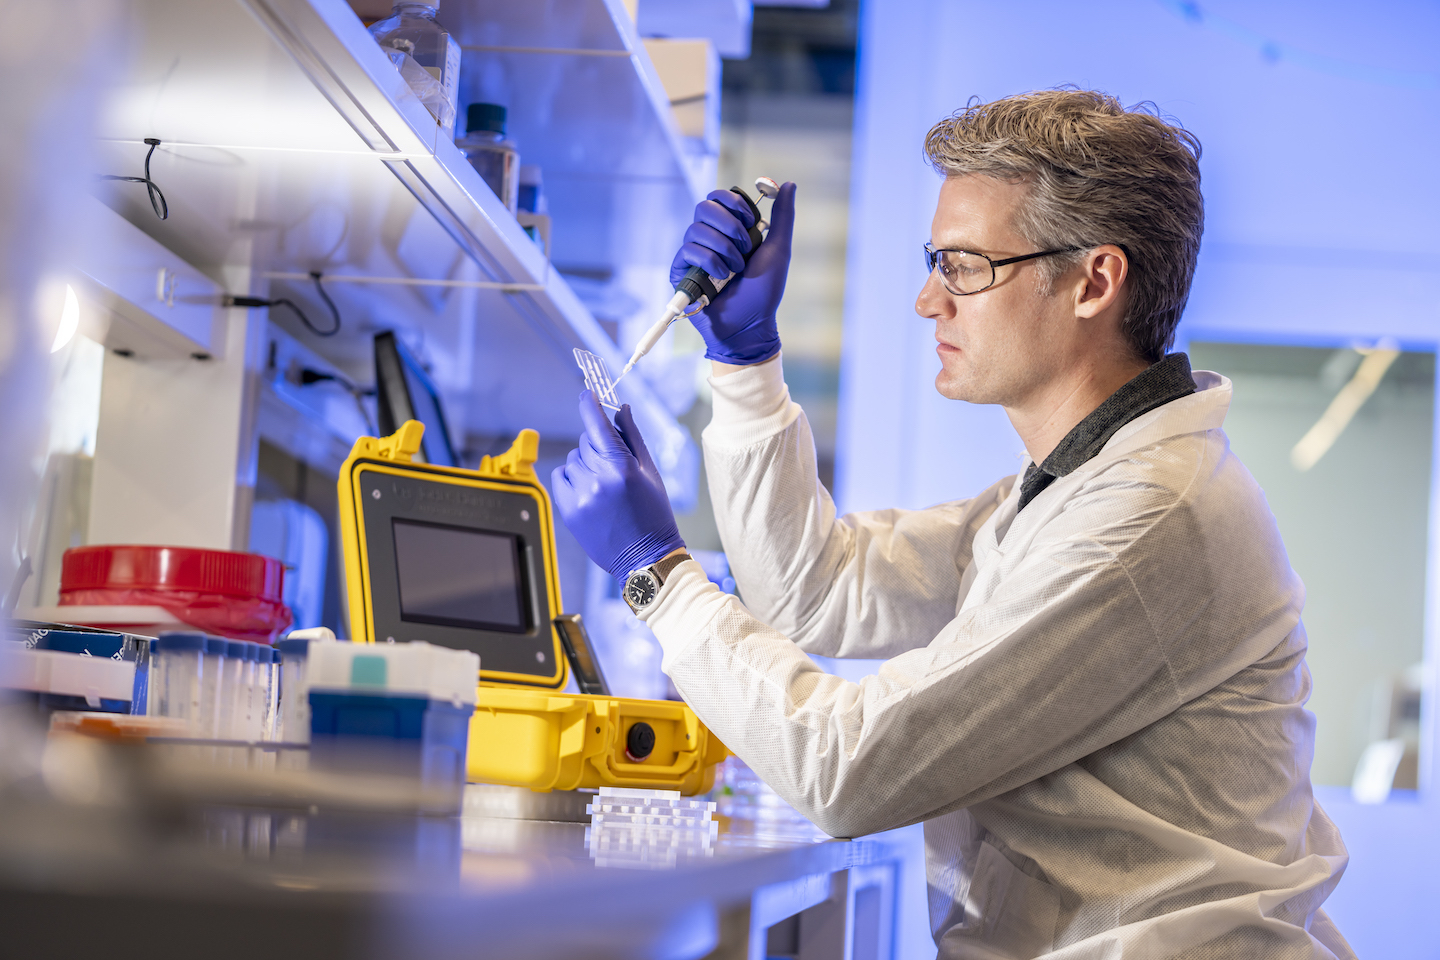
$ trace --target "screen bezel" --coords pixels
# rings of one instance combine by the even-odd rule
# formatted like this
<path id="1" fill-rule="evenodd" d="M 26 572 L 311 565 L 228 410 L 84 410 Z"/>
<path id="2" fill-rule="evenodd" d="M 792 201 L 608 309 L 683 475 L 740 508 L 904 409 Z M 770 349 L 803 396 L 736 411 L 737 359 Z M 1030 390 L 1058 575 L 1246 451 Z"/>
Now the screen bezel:
<path id="1" fill-rule="evenodd" d="M 523 634 L 531 628 L 530 620 L 534 613 L 526 587 L 524 566 L 521 561 L 522 547 L 519 536 L 510 532 L 422 521 L 401 517 L 391 517 L 392 544 L 395 544 L 397 584 L 401 620 L 407 623 L 424 623 L 468 629 L 492 630 L 506 633 Z M 399 580 L 401 573 L 398 543 L 395 531 L 399 526 L 406 526 L 442 530 L 501 539 L 508 543 L 519 612 L 519 625 L 496 622 L 464 619 L 417 613 L 406 612 L 403 586 Z"/>
<path id="2" fill-rule="evenodd" d="M 352 634 L 375 642 L 419 640 L 474 652 L 481 656 L 481 680 L 554 688 L 563 686 L 570 672 L 557 632 L 550 621 L 559 605 L 558 581 L 546 558 L 554 543 L 549 508 L 542 489 L 529 482 L 480 477 L 470 473 L 366 458 L 352 463 L 349 495 L 357 518 L 358 578 L 361 585 L 363 624 L 351 624 Z M 524 589 L 532 603 L 525 634 L 404 621 L 399 617 L 398 581 L 390 523 L 392 517 L 470 527 L 487 532 L 508 532 L 518 534 Z M 371 496 L 376 486 L 382 482 L 392 494 L 402 487 L 410 488 L 410 496 Z"/>

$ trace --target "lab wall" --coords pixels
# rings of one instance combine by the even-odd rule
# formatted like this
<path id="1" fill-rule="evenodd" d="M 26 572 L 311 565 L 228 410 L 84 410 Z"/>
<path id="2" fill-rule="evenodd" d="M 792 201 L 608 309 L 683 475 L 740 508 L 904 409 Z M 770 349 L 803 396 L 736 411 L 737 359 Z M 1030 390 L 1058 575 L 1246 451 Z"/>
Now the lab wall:
<path id="1" fill-rule="evenodd" d="M 1016 8 L 963 0 L 872 2 L 862 8 L 835 486 L 841 510 L 916 507 L 973 495 L 1020 466 L 1023 447 L 1000 410 L 946 401 L 935 392 L 934 326 L 913 313 L 939 182 L 921 152 L 927 129 L 968 102 L 1068 84 L 1108 91 L 1127 104 L 1149 101 L 1200 137 L 1207 218 L 1205 239 L 1179 343 L 1290 345 L 1331 350 L 1393 338 L 1407 351 L 1433 352 L 1440 337 L 1440 195 L 1430 174 L 1440 137 L 1440 8 L 1431 3 L 1274 2 L 1129 0 L 1086 6 L 1043 0 Z M 1322 495 L 1303 494 L 1301 479 L 1280 472 L 1301 421 L 1325 405 L 1320 395 L 1286 424 L 1259 406 L 1245 413 L 1237 398 L 1236 446 L 1260 474 L 1275 465 L 1268 491 L 1299 570 L 1312 567 L 1307 618 L 1316 647 L 1314 708 L 1329 715 L 1323 781 L 1346 783 L 1359 745 L 1361 686 L 1423 650 L 1434 663 L 1437 550 L 1433 430 L 1433 382 L 1405 408 L 1374 406 L 1352 422 L 1349 459 L 1382 456 L 1405 476 L 1367 487 L 1359 474 L 1382 463 L 1323 462 L 1314 470 L 1334 474 Z M 1336 822 L 1357 825 L 1351 840 L 1352 872 L 1331 897 L 1330 911 L 1361 956 L 1440 957 L 1416 919 L 1372 908 L 1440 893 L 1419 865 L 1440 852 L 1439 799 L 1424 790 L 1379 807 L 1346 806 Z M 1347 550 L 1341 536 L 1361 544 L 1366 577 L 1347 582 L 1326 552 Z M 1371 583 L 1403 593 L 1402 609 L 1377 614 Z M 1300 529 L 1311 509 L 1341 511 L 1329 525 Z M 1422 788 L 1435 738 L 1428 735 L 1421 751 Z M 1427 699 L 1422 728 L 1434 730 L 1433 698 Z M 1319 649 L 1322 635 L 1339 637 L 1330 657 Z M 1366 669 L 1340 680 L 1355 663 Z"/>
<path id="2" fill-rule="evenodd" d="M 1383 694 L 1423 657 L 1424 597 L 1435 395 L 1435 356 L 1427 352 L 1402 353 L 1353 420 L 1311 470 L 1301 471 L 1290 460 L 1295 443 L 1322 417 L 1339 387 L 1352 375 L 1360 356 L 1351 350 L 1191 341 L 1188 349 L 1195 368 L 1218 371 L 1232 380 L 1234 395 L 1224 426 L 1232 448 L 1261 486 L 1281 532 L 1290 562 L 1306 587 L 1304 622 L 1309 645 L 1307 660 L 1314 684 L 1308 707 L 1318 718 L 1312 781 L 1326 786 L 1349 786 L 1366 744 L 1393 735 L 1380 712 L 1388 710 L 1389 698 Z M 1401 787 L 1414 787 L 1408 771 Z"/>
<path id="3" fill-rule="evenodd" d="M 1021 446 L 999 411 L 946 402 L 932 388 L 938 367 L 931 325 L 914 315 L 913 302 L 926 274 L 921 256 L 940 183 L 922 157 L 923 136 L 932 124 L 978 96 L 981 100 L 1068 83 L 1110 91 L 1127 104 L 1148 100 L 1195 132 L 1202 142 L 1207 219 L 1205 242 L 1181 337 L 1335 345 L 1387 335 L 1431 345 L 1439 332 L 1440 194 L 1427 170 L 1439 144 L 1440 94 L 1440 8 L 1420 2 L 1370 5 L 1362 17 L 1351 4 L 1282 2 L 1261 5 L 1124 0 L 1088 8 L 1057 2 L 1027 3 L 1022 14 L 969 0 L 908 0 L 867 5 L 862 16 L 837 484 L 842 507 L 919 506 L 972 494 L 1015 469 Z"/>

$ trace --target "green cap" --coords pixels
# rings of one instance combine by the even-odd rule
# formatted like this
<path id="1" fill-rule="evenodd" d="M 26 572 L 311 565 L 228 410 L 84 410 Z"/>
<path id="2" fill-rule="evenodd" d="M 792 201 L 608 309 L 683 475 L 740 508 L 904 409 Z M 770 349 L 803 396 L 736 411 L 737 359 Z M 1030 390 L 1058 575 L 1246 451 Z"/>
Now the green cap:
<path id="1" fill-rule="evenodd" d="M 501 134 L 505 134 L 507 111 L 506 107 L 497 104 L 485 103 L 473 103 L 468 106 L 467 113 L 467 132 L 484 131 L 493 132 Z"/>

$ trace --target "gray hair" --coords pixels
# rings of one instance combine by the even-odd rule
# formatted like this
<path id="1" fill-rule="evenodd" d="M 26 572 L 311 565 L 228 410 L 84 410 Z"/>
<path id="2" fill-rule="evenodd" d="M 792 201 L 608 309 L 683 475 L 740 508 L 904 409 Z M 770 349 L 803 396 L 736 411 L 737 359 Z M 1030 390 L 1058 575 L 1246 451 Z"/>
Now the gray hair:
<path id="1" fill-rule="evenodd" d="M 924 153 L 937 171 L 949 177 L 978 174 L 1031 185 L 1029 196 L 1017 216 L 1016 228 L 1037 250 L 1115 244 L 1125 251 L 1129 264 L 1127 308 L 1120 329 L 1138 357 L 1152 363 L 1162 358 L 1171 345 L 1188 297 L 1203 231 L 1204 214 L 1199 172 L 1200 142 L 1191 132 L 1161 120 L 1153 103 L 1126 110 L 1116 98 L 1096 91 L 1061 89 L 1011 96 L 983 105 L 976 100 L 929 130 Z M 1039 260 L 1042 279 L 1050 285 L 1084 256 L 1080 253 Z"/>

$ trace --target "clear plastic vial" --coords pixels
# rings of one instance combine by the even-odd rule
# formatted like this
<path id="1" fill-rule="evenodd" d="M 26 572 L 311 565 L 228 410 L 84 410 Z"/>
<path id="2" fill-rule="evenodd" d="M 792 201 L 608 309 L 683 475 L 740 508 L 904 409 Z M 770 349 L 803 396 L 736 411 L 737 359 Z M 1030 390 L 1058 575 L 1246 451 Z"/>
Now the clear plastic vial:
<path id="1" fill-rule="evenodd" d="M 246 641 L 227 641 L 227 654 L 225 658 L 220 689 L 219 738 L 233 740 L 244 739 L 244 680 L 247 662 Z"/>
<path id="2" fill-rule="evenodd" d="M 206 638 L 204 634 L 185 632 L 165 632 L 160 635 L 156 645 L 160 667 L 159 715 L 186 720 L 189 736 L 200 735 L 202 687 Z"/>
<path id="3" fill-rule="evenodd" d="M 369 30 L 416 95 L 436 119 L 446 137 L 453 137 L 458 106 L 458 85 L 461 57 L 459 45 L 436 19 L 439 3 L 412 2 L 400 0 L 394 6 L 391 16 L 372 25 Z"/>
<path id="4" fill-rule="evenodd" d="M 274 647 L 262 647 L 260 665 L 260 686 L 262 697 L 262 720 L 259 739 L 267 741 L 274 740 L 277 718 L 279 653 Z"/>
<path id="5" fill-rule="evenodd" d="M 310 640 L 290 637 L 276 642 L 281 656 L 280 691 L 280 721 L 276 739 L 291 743 L 310 743 L 310 718 L 306 682 L 306 671 Z"/>
<path id="6" fill-rule="evenodd" d="M 225 639 L 207 635 L 205 642 L 199 716 L 196 728 L 196 736 L 206 740 L 220 737 L 219 724 L 221 681 L 223 673 L 223 663 L 228 643 Z"/>
<path id="7" fill-rule="evenodd" d="M 471 164 L 513 215 L 518 209 L 520 178 L 520 162 L 517 146 L 505 138 L 507 111 L 504 106 L 486 103 L 474 103 L 467 108 L 466 136 L 457 140 L 456 144 Z"/>
<path id="8" fill-rule="evenodd" d="M 252 742 L 258 740 L 263 716 L 263 705 L 260 681 L 260 656 L 263 650 L 258 643 L 249 643 L 246 650 L 247 660 L 245 687 L 245 722 L 243 739 Z"/>

